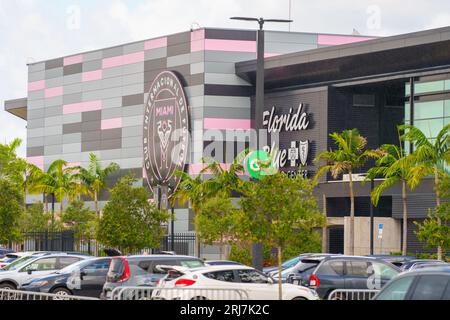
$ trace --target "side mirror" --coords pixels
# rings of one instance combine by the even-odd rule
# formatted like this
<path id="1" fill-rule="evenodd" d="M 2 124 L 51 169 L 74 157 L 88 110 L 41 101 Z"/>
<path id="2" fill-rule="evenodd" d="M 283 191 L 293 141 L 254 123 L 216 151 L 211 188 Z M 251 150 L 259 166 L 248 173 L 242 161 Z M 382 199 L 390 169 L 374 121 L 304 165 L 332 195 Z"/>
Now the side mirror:
<path id="1" fill-rule="evenodd" d="M 268 284 L 274 284 L 275 282 L 273 278 L 272 277 L 268 277 Z"/>
<path id="2" fill-rule="evenodd" d="M 85 271 L 81 271 L 80 274 L 80 279 L 83 280 L 86 275 L 87 277 L 87 273 Z"/>
<path id="3" fill-rule="evenodd" d="M 30 269 L 27 270 L 28 275 L 31 275 L 33 272 L 34 271 L 36 270 Z"/>

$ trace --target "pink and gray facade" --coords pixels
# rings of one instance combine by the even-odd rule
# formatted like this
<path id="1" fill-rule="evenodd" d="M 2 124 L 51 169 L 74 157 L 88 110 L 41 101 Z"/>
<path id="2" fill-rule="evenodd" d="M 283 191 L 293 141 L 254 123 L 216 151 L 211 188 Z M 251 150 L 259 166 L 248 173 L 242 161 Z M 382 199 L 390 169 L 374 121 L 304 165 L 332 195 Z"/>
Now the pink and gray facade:
<path id="1" fill-rule="evenodd" d="M 144 107 L 150 85 L 157 75 L 163 71 L 168 70 L 177 73 L 186 91 L 190 114 L 192 142 L 188 161 L 190 174 L 197 174 L 203 167 L 201 163 L 208 142 L 204 138 L 204 131 L 211 129 L 221 130 L 250 129 L 252 125 L 251 98 L 254 93 L 254 85 L 236 74 L 236 63 L 256 59 L 256 32 L 247 30 L 210 29 L 206 28 L 157 38 L 35 63 L 29 65 L 27 98 L 7 101 L 5 105 L 6 110 L 27 120 L 27 160 L 45 170 L 56 159 L 64 159 L 72 165 L 88 165 L 90 152 L 97 154 L 104 165 L 114 161 L 120 165 L 122 171 L 112 179 L 131 171 L 143 182 L 143 129 Z M 266 56 L 271 57 L 285 54 L 362 41 L 371 39 L 363 36 L 326 35 L 321 34 L 267 31 L 266 36 Z M 177 209 L 176 232 L 190 231 L 190 214 L 188 209 Z M 43 199 L 29 196 L 29 203 Z M 229 156 L 223 155 L 224 164 L 230 161 Z M 100 200 L 106 201 L 108 196 L 106 192 Z M 227 149 L 235 152 L 240 152 L 233 147 Z"/>

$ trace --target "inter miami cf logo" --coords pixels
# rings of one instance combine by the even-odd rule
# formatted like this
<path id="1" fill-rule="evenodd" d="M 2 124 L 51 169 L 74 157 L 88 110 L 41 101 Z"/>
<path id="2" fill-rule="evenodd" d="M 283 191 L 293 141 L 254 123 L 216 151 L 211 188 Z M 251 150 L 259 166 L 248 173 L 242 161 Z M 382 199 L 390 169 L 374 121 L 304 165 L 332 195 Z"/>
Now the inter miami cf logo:
<path id="1" fill-rule="evenodd" d="M 156 186 L 162 186 L 169 187 L 169 197 L 175 191 L 181 179 L 173 174 L 178 170 L 184 170 L 188 154 L 189 138 L 189 115 L 187 101 L 183 88 L 178 78 L 173 72 L 165 71 L 158 75 L 155 79 L 150 88 L 148 99 L 145 107 L 144 126 L 144 165 L 147 176 L 148 183 L 153 192 Z"/>

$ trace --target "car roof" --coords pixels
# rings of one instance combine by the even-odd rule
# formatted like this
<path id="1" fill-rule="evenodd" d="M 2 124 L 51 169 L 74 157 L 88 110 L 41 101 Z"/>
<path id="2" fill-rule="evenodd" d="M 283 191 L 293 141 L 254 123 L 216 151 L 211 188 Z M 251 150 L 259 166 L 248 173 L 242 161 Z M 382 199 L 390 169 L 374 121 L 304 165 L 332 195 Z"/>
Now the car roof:
<path id="1" fill-rule="evenodd" d="M 440 266 L 429 267 L 418 269 L 411 271 L 407 271 L 402 273 L 401 276 L 414 275 L 434 274 L 439 275 L 446 275 L 450 276 L 450 265 L 444 265 Z"/>
<path id="2" fill-rule="evenodd" d="M 304 261 L 315 260 L 319 261 L 337 259 L 342 259 L 351 260 L 349 259 L 358 260 L 381 260 L 379 259 L 374 257 L 360 256 L 340 255 L 339 254 L 335 255 L 330 255 L 316 256 L 312 256 L 301 260 Z"/>
<path id="3" fill-rule="evenodd" d="M 181 255 L 134 255 L 136 256 L 132 256 L 112 257 L 115 258 L 125 258 L 129 260 L 170 260 L 185 259 L 202 260 L 196 257 Z"/>

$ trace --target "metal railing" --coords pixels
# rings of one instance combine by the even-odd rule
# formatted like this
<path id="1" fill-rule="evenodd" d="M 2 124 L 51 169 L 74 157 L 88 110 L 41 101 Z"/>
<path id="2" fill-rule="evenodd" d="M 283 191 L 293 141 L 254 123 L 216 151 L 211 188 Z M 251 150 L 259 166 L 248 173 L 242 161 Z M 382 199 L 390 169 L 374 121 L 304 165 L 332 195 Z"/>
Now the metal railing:
<path id="1" fill-rule="evenodd" d="M 339 289 L 332 291 L 329 295 L 327 300 L 372 300 L 374 296 L 378 293 L 379 293 L 379 290 L 349 289 Z"/>
<path id="2" fill-rule="evenodd" d="M 246 290 L 237 289 L 201 288 L 169 288 L 147 287 L 118 287 L 112 291 L 110 299 L 113 300 L 250 300 Z"/>
<path id="3" fill-rule="evenodd" d="M 39 293 L 24 291 L 5 289 L 0 289 L 0 301 L 23 300 L 28 300 L 26 301 L 34 300 L 38 301 L 49 300 L 77 300 L 75 301 L 84 300 L 90 300 L 94 301 L 99 299 L 87 297 L 74 296 L 63 294 L 55 294 Z"/>

